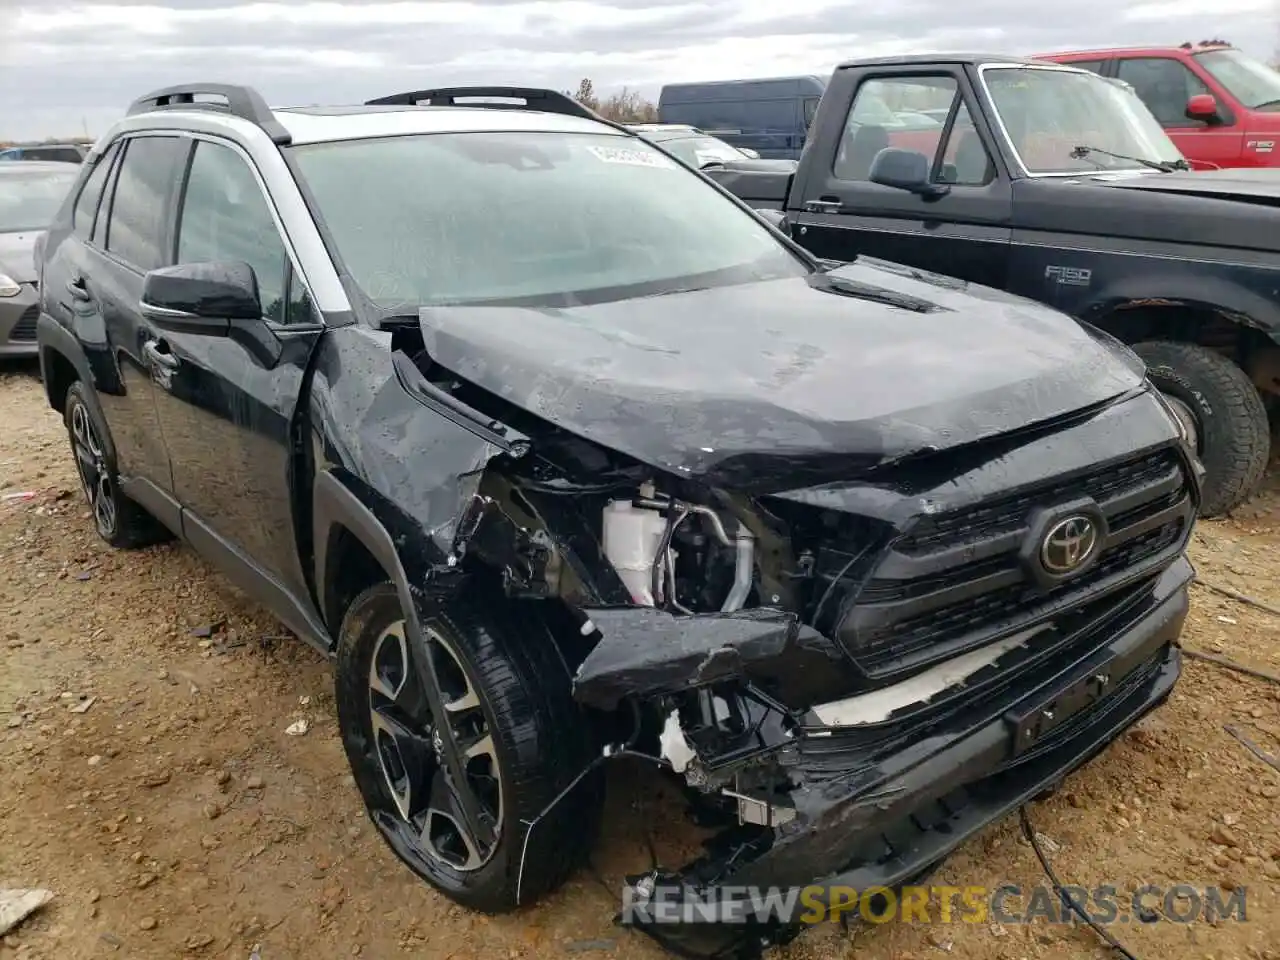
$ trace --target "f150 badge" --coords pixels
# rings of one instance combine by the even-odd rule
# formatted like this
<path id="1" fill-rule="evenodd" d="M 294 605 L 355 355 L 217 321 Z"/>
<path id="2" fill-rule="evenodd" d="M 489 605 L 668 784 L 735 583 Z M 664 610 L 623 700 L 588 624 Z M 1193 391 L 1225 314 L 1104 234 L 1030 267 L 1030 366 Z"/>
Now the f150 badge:
<path id="1" fill-rule="evenodd" d="M 1275 141 L 1269 140 L 1250 140 L 1246 142 L 1246 147 L 1253 150 L 1258 153 L 1271 153 L 1275 145 Z"/>
<path id="2" fill-rule="evenodd" d="M 1056 265 L 1050 265 L 1045 268 L 1045 278 L 1060 285 L 1083 286 L 1089 286 L 1091 282 L 1091 269 Z"/>

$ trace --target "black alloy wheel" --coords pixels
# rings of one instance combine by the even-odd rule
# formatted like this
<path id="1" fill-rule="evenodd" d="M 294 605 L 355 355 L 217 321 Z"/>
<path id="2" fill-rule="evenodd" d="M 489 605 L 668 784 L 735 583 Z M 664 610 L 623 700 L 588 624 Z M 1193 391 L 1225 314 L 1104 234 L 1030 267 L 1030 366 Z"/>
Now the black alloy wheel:
<path id="1" fill-rule="evenodd" d="M 131 548 L 146 546 L 171 539 L 172 534 L 140 506 L 122 493 L 105 427 L 82 383 L 76 382 L 69 388 L 64 408 L 64 419 L 81 485 L 99 536 L 112 547 Z"/>
<path id="2" fill-rule="evenodd" d="M 583 775 L 599 752 L 592 727 L 572 698 L 570 678 L 550 636 L 538 629 L 538 617 L 523 617 L 501 597 L 481 588 L 463 588 L 420 613 L 421 635 L 415 642 L 394 585 L 383 581 L 352 600 L 340 631 L 335 682 L 339 721 L 346 754 L 372 823 L 393 852 L 414 872 L 460 904 L 489 913 L 501 913 L 532 902 L 559 886 L 586 857 L 594 840 L 603 799 L 603 779 L 598 769 Z"/>
<path id="3" fill-rule="evenodd" d="M 400 842 L 418 845 L 426 856 L 455 871 L 464 872 L 480 869 L 492 857 L 500 837 L 502 818 L 502 782 L 494 742 L 477 695 L 464 671 L 457 653 L 441 633 L 429 629 L 425 639 L 439 688 L 443 716 L 435 716 L 410 656 L 403 619 L 386 627 L 375 641 L 368 674 L 368 704 L 372 754 L 382 774 L 393 808 L 377 811 L 383 829 L 400 833 Z M 462 783 L 454 785 L 444 755 L 446 736 L 462 758 Z"/>

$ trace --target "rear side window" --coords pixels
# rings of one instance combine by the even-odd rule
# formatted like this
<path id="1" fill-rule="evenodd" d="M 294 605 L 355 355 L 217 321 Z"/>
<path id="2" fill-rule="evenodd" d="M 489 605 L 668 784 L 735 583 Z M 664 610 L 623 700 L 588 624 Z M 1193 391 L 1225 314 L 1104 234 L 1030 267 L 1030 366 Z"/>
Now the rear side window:
<path id="1" fill-rule="evenodd" d="M 144 273 L 163 264 L 168 205 L 188 143 L 175 137 L 134 137 L 127 143 L 115 185 L 105 246 L 111 253 Z"/>
<path id="2" fill-rule="evenodd" d="M 91 236 L 110 170 L 119 151 L 119 142 L 113 143 L 97 162 L 82 188 L 75 205 L 73 216 L 73 224 L 75 232 L 82 237 L 87 239 Z"/>

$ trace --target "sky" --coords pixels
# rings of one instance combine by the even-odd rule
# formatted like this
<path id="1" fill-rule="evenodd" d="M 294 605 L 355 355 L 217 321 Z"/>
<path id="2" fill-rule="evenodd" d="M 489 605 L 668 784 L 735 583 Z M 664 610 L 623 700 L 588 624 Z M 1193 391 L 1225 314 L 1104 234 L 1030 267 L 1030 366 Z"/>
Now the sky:
<path id="1" fill-rule="evenodd" d="M 252 84 L 273 106 L 355 102 L 398 91 L 459 83 L 488 83 L 573 89 L 587 76 L 603 94 L 628 85 L 655 99 L 663 82 L 828 73 L 837 62 L 862 56 L 961 50 L 1020 54 L 1099 46 L 1160 45 L 1220 37 L 1268 59 L 1280 44 L 1280 0 L 1079 0 L 1064 4 L 1010 0 L 705 0 L 489 0 L 485 1 L 273 0 L 240 4 L 231 0 L 0 0 L 0 140 L 103 133 L 135 97 L 160 86 L 197 80 Z"/>

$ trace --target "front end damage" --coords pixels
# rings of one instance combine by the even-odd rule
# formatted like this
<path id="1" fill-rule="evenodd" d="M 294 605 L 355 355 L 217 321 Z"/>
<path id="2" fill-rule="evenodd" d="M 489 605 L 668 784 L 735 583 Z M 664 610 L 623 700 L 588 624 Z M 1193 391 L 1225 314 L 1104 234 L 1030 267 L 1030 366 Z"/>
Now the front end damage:
<path id="1" fill-rule="evenodd" d="M 928 871 L 973 833 L 1064 778 L 1169 694 L 1180 668 L 1175 642 L 1185 616 L 1191 571 L 1184 555 L 1198 500 L 1193 462 L 1159 403 L 1145 392 L 956 451 L 877 460 L 830 458 L 791 463 L 789 488 L 785 463 L 756 461 L 751 474 L 769 482 L 732 486 L 741 465 L 715 474 L 665 470 L 553 426 L 463 382 L 444 384 L 461 409 L 483 409 L 529 438 L 520 448 L 494 452 L 456 523 L 445 567 L 497 576 L 510 598 L 552 604 L 574 697 L 588 710 L 627 719 L 601 755 L 643 756 L 684 782 L 702 820 L 722 825 L 696 862 L 656 867 L 631 885 L 632 921 L 673 950 L 692 956 L 747 956 L 794 933 L 794 925 L 745 912 L 741 924 L 665 923 L 643 909 L 647 898 L 678 896 L 702 903 L 727 891 L 826 884 L 894 887 Z M 1096 539 L 1064 574 L 1042 562 L 1054 530 L 1083 517 Z"/>

